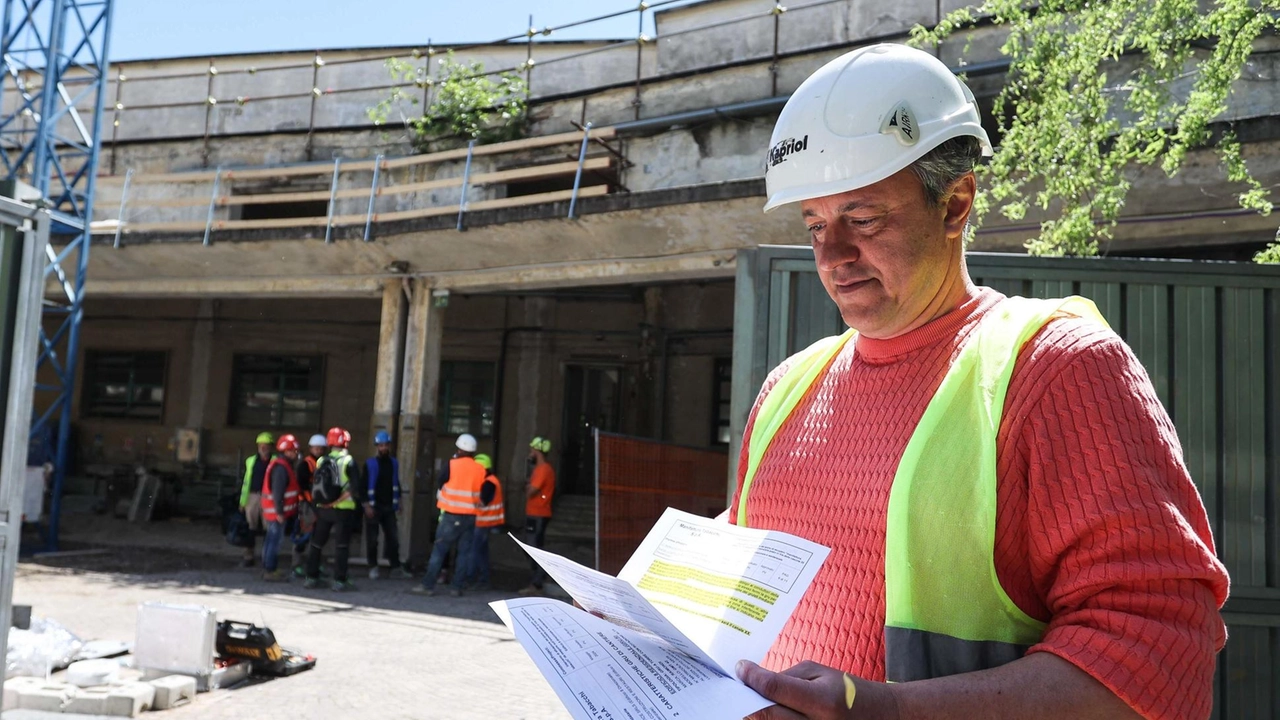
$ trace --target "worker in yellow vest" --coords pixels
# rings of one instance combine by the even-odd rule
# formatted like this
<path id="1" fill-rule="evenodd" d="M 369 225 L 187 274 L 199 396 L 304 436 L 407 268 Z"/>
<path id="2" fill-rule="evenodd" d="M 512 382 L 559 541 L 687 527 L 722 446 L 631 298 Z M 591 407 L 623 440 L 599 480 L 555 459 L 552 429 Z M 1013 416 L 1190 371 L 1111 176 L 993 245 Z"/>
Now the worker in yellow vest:
<path id="1" fill-rule="evenodd" d="M 476 460 L 477 442 L 473 435 L 464 433 L 457 438 L 455 445 L 457 451 L 442 474 L 437 506 L 442 512 L 426 574 L 421 584 L 412 588 L 411 592 L 428 596 L 434 595 L 437 578 L 450 551 L 456 546 L 457 550 L 454 572 L 452 576 L 450 595 L 461 596 L 471 558 L 471 548 L 474 538 L 477 517 L 481 506 L 481 487 L 484 482 L 485 470 Z"/>
<path id="2" fill-rule="evenodd" d="M 935 55 L 902 45 L 878 44 L 854 50 L 821 67 L 792 94 L 777 120 L 766 162 L 766 211 L 791 205 L 811 237 L 817 274 L 850 330 L 791 356 L 769 375 L 747 423 L 729 520 L 742 526 L 789 532 L 831 548 L 829 556 L 762 662 L 737 662 L 738 678 L 775 704 L 752 715 L 750 720 L 961 718 L 1209 718 L 1212 707 L 1216 655 L 1226 641 L 1221 609 L 1229 578 L 1216 556 L 1208 518 L 1185 465 L 1176 433 L 1141 363 L 1088 300 L 1012 298 L 971 281 L 964 258 L 965 231 L 978 194 L 974 166 L 993 151 L 972 92 Z"/>
<path id="3" fill-rule="evenodd" d="M 268 465 L 273 458 L 275 439 L 270 432 L 260 432 L 256 438 L 257 452 L 245 459 L 239 504 L 239 508 L 244 514 L 250 530 L 249 543 L 245 549 L 241 567 L 253 567 L 255 558 L 256 535 L 265 529 L 261 499 Z"/>
<path id="4" fill-rule="evenodd" d="M 489 553 L 489 541 L 492 534 L 501 530 L 505 525 L 505 516 L 502 483 L 493 471 L 491 458 L 485 454 L 476 454 L 475 461 L 485 469 L 485 475 L 480 492 L 480 506 L 475 523 L 475 531 L 472 547 L 472 558 L 466 582 L 474 581 L 473 589 L 480 590 L 491 589 L 490 578 L 491 573 Z"/>

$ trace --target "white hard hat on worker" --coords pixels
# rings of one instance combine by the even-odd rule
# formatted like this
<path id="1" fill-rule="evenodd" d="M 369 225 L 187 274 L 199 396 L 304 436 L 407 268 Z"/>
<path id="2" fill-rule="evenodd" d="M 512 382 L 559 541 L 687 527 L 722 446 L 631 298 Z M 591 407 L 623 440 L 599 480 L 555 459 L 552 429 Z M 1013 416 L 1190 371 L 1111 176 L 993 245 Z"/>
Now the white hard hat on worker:
<path id="1" fill-rule="evenodd" d="M 775 126 L 766 163 L 767 212 L 786 204 L 847 192 L 879 182 L 904 169 L 947 140 L 967 135 L 980 138 L 984 156 L 991 156 L 990 139 L 980 123 L 980 115 L 972 93 L 940 60 L 923 51 L 896 44 L 879 44 L 852 51 L 826 64 L 801 84 L 784 107 Z"/>

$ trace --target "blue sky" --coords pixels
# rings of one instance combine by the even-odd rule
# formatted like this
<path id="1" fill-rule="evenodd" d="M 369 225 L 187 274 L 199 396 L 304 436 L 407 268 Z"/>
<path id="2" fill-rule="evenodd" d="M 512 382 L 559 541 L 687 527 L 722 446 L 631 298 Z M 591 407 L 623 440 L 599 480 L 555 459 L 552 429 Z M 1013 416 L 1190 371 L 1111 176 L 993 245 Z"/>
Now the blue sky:
<path id="1" fill-rule="evenodd" d="M 523 33 L 531 13 L 536 27 L 553 26 L 637 7 L 638 1 L 622 0 L 216 0 L 116 0 L 110 52 L 112 60 L 125 60 L 247 52 L 376 46 L 425 45 L 429 38 L 437 44 L 483 42 Z M 635 13 L 555 33 L 550 39 L 634 37 L 637 20 Z M 650 20 L 645 32 L 653 33 Z"/>

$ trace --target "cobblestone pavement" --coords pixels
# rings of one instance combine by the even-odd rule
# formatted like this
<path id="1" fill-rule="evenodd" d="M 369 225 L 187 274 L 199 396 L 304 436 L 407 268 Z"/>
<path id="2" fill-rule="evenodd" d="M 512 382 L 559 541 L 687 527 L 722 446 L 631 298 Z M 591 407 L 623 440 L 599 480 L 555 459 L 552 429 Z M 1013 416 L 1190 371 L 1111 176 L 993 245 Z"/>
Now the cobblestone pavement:
<path id="1" fill-rule="evenodd" d="M 358 590 L 347 594 L 303 590 L 300 583 L 275 584 L 260 582 L 257 571 L 228 569 L 206 562 L 157 563 L 140 572 L 108 555 L 86 556 L 66 568 L 25 562 L 19 566 L 13 602 L 34 605 L 34 614 L 56 619 L 85 639 L 134 640 L 137 604 L 147 601 L 201 604 L 216 608 L 220 617 L 269 625 L 283 645 L 316 655 L 316 669 L 294 676 L 203 694 L 191 705 L 148 717 L 209 720 L 259 718 L 280 712 L 285 717 L 313 720 L 368 718 L 428 720 L 461 718 L 561 720 L 570 717 L 524 653 L 486 603 L 512 595 L 494 592 L 430 599 L 407 594 L 413 581 L 367 580 L 359 568 L 352 567 Z"/>

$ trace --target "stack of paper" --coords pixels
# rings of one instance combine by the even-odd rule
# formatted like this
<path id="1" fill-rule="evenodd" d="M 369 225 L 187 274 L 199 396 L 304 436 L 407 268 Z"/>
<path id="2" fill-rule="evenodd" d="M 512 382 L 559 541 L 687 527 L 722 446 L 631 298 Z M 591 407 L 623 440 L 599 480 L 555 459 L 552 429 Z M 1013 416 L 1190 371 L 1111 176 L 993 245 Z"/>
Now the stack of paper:
<path id="1" fill-rule="evenodd" d="M 733 668 L 741 658 L 760 663 L 827 557 L 828 548 L 784 533 L 742 528 L 668 508 L 616 579 L 550 553 L 521 544 L 582 609 L 551 599 L 540 598 L 496 602 L 491 605 L 512 631 L 576 720 L 695 718 L 737 720 L 772 704 L 738 681 Z"/>

